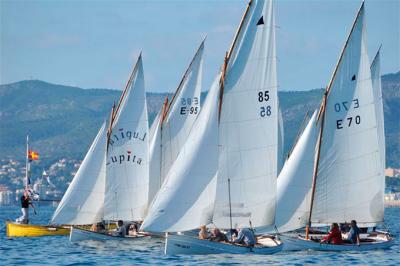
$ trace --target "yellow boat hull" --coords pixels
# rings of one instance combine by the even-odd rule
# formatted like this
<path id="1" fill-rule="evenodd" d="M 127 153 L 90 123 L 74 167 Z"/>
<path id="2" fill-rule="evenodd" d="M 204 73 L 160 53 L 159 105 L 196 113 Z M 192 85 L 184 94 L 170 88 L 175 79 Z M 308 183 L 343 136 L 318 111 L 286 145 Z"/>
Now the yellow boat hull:
<path id="1" fill-rule="evenodd" d="M 45 225 L 18 224 L 16 223 L 7 223 L 6 226 L 6 233 L 7 237 L 37 237 L 44 236 L 65 235 L 69 235 L 70 231 L 70 227 L 64 227 Z"/>

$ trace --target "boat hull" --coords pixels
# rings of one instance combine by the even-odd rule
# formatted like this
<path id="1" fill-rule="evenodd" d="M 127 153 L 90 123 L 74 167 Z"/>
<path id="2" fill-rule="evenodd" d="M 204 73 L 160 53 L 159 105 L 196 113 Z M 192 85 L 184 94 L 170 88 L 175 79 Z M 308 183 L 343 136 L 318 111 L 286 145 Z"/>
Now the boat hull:
<path id="1" fill-rule="evenodd" d="M 391 247 L 394 243 L 394 238 L 390 237 L 390 236 L 385 234 L 384 236 L 370 237 L 365 238 L 371 241 L 366 242 L 362 241 L 360 245 L 350 244 L 345 244 L 337 245 L 315 242 L 316 241 L 307 240 L 303 237 L 298 235 L 281 235 L 280 237 L 283 242 L 283 250 L 286 251 L 311 250 L 326 251 L 366 251 L 380 249 L 386 249 Z"/>
<path id="2" fill-rule="evenodd" d="M 119 240 L 133 240 L 142 239 L 145 237 L 149 237 L 148 235 L 130 236 L 122 237 L 109 235 L 107 234 L 95 232 L 88 230 L 83 229 L 74 227 L 72 227 L 70 233 L 69 241 L 73 242 L 77 242 L 91 240 L 98 241 Z"/>
<path id="3" fill-rule="evenodd" d="M 202 240 L 195 237 L 183 235 L 168 235 L 166 239 L 165 250 L 165 254 L 169 255 L 184 254 L 197 254 L 201 255 L 212 254 L 220 254 L 224 253 L 235 254 L 264 254 L 262 255 L 272 254 L 278 252 L 282 250 L 282 243 L 278 242 L 269 246 L 265 245 L 258 245 L 252 248 L 239 245 L 233 245 L 228 243 L 220 242 L 214 242 L 207 240 Z"/>
<path id="4" fill-rule="evenodd" d="M 63 235 L 67 235 L 71 232 L 69 227 L 56 226 L 44 225 L 20 224 L 11 222 L 7 222 L 6 225 L 6 233 L 7 237 L 35 237 L 48 236 Z"/>

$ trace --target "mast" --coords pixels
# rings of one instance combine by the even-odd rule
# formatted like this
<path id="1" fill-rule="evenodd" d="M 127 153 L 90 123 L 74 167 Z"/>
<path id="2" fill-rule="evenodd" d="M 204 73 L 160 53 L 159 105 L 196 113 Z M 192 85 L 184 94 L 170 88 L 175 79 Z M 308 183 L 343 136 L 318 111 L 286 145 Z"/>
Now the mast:
<path id="1" fill-rule="evenodd" d="M 233 237 L 232 233 L 233 229 L 232 220 L 232 214 L 231 199 L 231 195 L 230 182 L 230 178 L 228 178 L 228 187 L 229 203 L 229 207 L 230 223 L 230 227 L 231 231 L 230 229 L 231 235 L 231 242 L 233 242 Z"/>
<path id="2" fill-rule="evenodd" d="M 218 116 L 218 121 L 220 121 L 220 117 L 222 108 L 222 104 L 224 88 L 224 84 L 226 75 L 226 70 L 232 53 L 237 41 L 240 32 L 243 26 L 245 20 L 247 16 L 249 10 L 252 3 L 252 0 L 250 0 L 243 15 L 232 42 L 230 48 L 226 53 L 223 64 L 221 68 L 220 88 L 219 97 L 219 104 L 218 109 L 219 107 Z"/>
<path id="3" fill-rule="evenodd" d="M 110 117 L 109 126 L 107 130 L 107 143 L 106 148 L 108 152 L 109 141 L 111 136 L 112 130 L 113 120 L 115 109 L 115 101 L 111 110 Z"/>
<path id="4" fill-rule="evenodd" d="M 332 84 L 338 70 L 338 68 L 342 60 L 344 53 L 345 49 L 347 48 L 350 37 L 354 30 L 356 23 L 357 22 L 362 10 L 364 9 L 364 0 L 363 1 L 354 21 L 352 27 L 344 45 L 341 51 L 341 53 L 338 61 L 335 67 L 335 69 L 333 73 L 326 89 L 326 93 L 328 93 L 329 94 Z M 318 114 L 318 118 L 319 120 L 322 111 L 322 103 Z"/>
<path id="5" fill-rule="evenodd" d="M 205 36 L 201 43 L 191 61 L 184 74 L 169 104 L 165 110 L 165 115 L 163 115 L 163 119 L 161 121 L 161 126 L 162 128 L 162 124 L 167 115 L 168 114 L 171 107 L 175 101 L 177 95 L 178 95 L 182 88 L 182 85 L 186 79 L 189 73 L 189 71 L 194 62 L 198 55 L 200 51 L 204 46 L 204 43 L 206 39 L 206 37 Z"/>
<path id="6" fill-rule="evenodd" d="M 26 138 L 26 165 L 25 178 L 26 176 L 25 185 L 25 189 L 28 189 L 29 181 L 29 172 L 30 168 L 29 157 L 29 135 L 27 135 Z"/>
<path id="7" fill-rule="evenodd" d="M 337 73 L 340 64 L 341 64 L 344 54 L 349 42 L 351 36 L 354 30 L 356 23 L 359 19 L 360 15 L 364 8 L 364 0 L 359 9 L 357 14 L 342 50 L 334 71 L 329 83 L 324 94 L 324 95 L 318 115 L 317 122 L 321 117 L 321 124 L 318 138 L 316 159 L 315 160 L 313 175 L 312 189 L 309 213 L 308 222 L 306 226 L 306 239 L 309 239 L 309 229 L 311 226 L 312 211 L 313 207 L 315 192 L 316 181 L 318 172 L 320 157 L 320 152 L 322 141 L 324 125 L 326 113 L 326 106 L 329 92 L 330 92 L 332 85 Z"/>
<path id="8" fill-rule="evenodd" d="M 168 96 L 166 96 L 161 110 L 160 125 L 160 169 L 159 184 L 161 189 L 162 183 L 161 184 L 162 179 L 162 153 L 163 155 L 162 148 L 162 138 L 163 122 L 166 116 L 169 109 L 168 102 Z"/>
<path id="9" fill-rule="evenodd" d="M 117 106 L 115 108 L 115 103 L 112 109 L 109 127 L 107 135 L 107 149 L 108 147 L 108 146 L 111 134 L 113 124 L 117 115 L 121 105 L 126 95 L 126 93 L 129 89 L 131 86 L 132 81 L 134 77 L 134 75 L 137 71 L 138 64 L 141 59 L 142 55 L 141 51 L 140 53 L 133 69 L 127 82 L 124 90 L 121 95 Z"/>

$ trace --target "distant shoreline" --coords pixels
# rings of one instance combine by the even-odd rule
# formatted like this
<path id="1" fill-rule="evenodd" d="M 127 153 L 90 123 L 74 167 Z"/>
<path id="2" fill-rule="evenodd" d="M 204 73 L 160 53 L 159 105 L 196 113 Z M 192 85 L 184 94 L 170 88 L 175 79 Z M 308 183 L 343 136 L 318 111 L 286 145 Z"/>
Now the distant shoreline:
<path id="1" fill-rule="evenodd" d="M 400 207 L 400 200 L 392 200 L 390 201 L 385 201 L 385 207 Z"/>

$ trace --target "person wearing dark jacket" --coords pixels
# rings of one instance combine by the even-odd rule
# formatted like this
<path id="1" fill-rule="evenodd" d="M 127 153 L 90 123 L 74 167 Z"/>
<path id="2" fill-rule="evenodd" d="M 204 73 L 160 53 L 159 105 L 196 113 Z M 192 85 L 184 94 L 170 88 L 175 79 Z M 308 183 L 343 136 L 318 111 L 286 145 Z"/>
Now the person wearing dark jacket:
<path id="1" fill-rule="evenodd" d="M 228 241 L 227 237 L 217 228 L 213 228 L 211 231 L 211 236 L 209 238 L 210 242 L 211 241 L 217 242 Z"/>
<path id="2" fill-rule="evenodd" d="M 35 214 L 36 214 L 35 208 L 34 207 L 29 196 L 29 195 L 28 191 L 25 191 L 23 197 L 22 195 L 20 199 L 21 201 L 21 206 L 22 216 L 17 219 L 16 222 L 19 223 L 24 224 L 28 224 L 29 222 L 29 206 L 31 206 L 32 207 Z"/>

